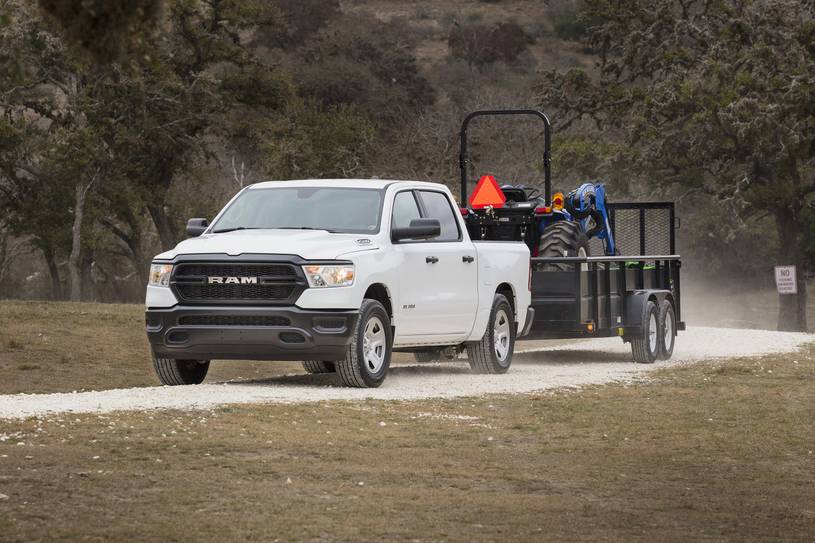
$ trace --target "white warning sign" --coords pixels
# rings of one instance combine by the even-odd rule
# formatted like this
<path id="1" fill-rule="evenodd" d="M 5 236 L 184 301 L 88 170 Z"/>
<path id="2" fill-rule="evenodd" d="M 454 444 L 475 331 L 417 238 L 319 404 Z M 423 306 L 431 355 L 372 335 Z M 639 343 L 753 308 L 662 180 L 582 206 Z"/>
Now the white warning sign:
<path id="1" fill-rule="evenodd" d="M 777 288 L 779 294 L 797 294 L 796 270 L 796 266 L 775 266 L 775 280 Z"/>

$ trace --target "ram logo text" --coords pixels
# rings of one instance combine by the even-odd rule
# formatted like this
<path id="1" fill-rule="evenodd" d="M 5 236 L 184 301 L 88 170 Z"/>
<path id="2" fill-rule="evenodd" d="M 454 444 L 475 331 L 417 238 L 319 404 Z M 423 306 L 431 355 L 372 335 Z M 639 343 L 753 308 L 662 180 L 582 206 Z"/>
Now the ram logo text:
<path id="1" fill-rule="evenodd" d="M 232 277 L 212 276 L 207 277 L 208 284 L 258 284 L 258 277 Z"/>

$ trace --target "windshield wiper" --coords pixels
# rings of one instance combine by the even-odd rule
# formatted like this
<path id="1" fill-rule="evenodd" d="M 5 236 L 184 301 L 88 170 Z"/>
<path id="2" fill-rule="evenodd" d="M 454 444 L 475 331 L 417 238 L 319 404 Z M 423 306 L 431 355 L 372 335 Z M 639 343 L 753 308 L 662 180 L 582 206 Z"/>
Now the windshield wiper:
<path id="1" fill-rule="evenodd" d="M 328 229 L 326 228 L 319 228 L 302 226 L 300 227 L 276 227 L 276 229 L 280 229 L 303 230 L 326 231 L 332 233 L 338 233 L 337 231 Z"/>
<path id="2" fill-rule="evenodd" d="M 251 227 L 239 226 L 237 227 L 220 229 L 218 230 L 213 230 L 212 233 L 223 233 L 242 230 L 248 230 L 261 229 L 256 227 Z"/>

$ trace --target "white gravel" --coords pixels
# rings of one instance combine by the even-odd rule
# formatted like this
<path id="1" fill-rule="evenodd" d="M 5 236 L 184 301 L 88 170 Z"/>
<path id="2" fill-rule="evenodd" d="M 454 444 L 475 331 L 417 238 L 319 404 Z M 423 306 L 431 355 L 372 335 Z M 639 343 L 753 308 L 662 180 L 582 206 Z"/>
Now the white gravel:
<path id="1" fill-rule="evenodd" d="M 97 413 L 126 410 L 173 409 L 204 409 L 219 405 L 271 402 L 276 403 L 296 403 L 329 400 L 416 400 L 432 398 L 448 398 L 498 393 L 521 393 L 618 381 L 630 381 L 667 364 L 638 365 L 631 362 L 630 348 L 617 338 L 602 338 L 555 345 L 537 342 L 532 350 L 522 342 L 518 344 L 512 368 L 506 375 L 474 375 L 469 373 L 466 361 L 440 364 L 402 365 L 393 367 L 385 383 L 379 389 L 351 389 L 338 386 L 332 375 L 292 375 L 264 380 L 217 383 L 183 387 L 152 387 L 71 393 L 0 395 L 0 419 L 12 419 L 66 412 Z M 754 330 L 692 327 L 679 335 L 672 364 L 794 351 L 804 344 L 815 340 L 815 335 Z"/>

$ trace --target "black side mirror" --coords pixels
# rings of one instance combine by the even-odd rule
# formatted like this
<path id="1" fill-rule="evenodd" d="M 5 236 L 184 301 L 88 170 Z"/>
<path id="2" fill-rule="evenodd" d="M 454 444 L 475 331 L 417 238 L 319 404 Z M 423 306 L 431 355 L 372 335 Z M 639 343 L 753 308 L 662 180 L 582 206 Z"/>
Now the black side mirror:
<path id="1" fill-rule="evenodd" d="M 209 224 L 208 219 L 204 218 L 193 218 L 188 220 L 186 227 L 186 234 L 190 237 L 197 237 L 201 235 L 207 228 Z"/>
<path id="2" fill-rule="evenodd" d="M 396 228 L 392 229 L 392 238 L 395 242 L 407 239 L 431 239 L 439 236 L 441 232 L 440 220 L 436 219 L 425 218 L 421 219 L 412 219 L 408 227 Z"/>

